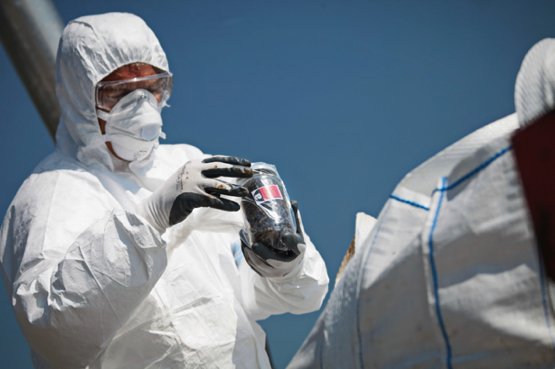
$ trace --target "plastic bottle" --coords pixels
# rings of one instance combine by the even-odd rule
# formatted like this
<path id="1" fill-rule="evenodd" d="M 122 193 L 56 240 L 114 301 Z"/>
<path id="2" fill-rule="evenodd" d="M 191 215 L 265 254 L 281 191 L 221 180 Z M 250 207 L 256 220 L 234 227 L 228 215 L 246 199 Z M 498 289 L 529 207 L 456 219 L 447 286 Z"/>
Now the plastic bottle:
<path id="1" fill-rule="evenodd" d="M 257 242 L 269 245 L 276 249 L 285 251 L 289 249 L 282 241 L 280 237 L 284 232 L 295 233 L 297 226 L 289 198 L 282 180 L 279 175 L 275 166 L 265 163 L 260 162 L 252 164 L 254 175 L 240 184 L 249 191 L 249 195 L 242 199 L 242 206 L 245 223 L 245 232 L 242 232 L 246 240 L 247 245 L 252 245 Z"/>

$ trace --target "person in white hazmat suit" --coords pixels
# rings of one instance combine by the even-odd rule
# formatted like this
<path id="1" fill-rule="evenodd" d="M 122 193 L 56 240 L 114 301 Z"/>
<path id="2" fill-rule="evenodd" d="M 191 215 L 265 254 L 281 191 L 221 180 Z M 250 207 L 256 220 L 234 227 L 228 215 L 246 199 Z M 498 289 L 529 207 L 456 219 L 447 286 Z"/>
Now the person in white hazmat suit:
<path id="1" fill-rule="evenodd" d="M 554 285 L 545 278 L 511 146 L 511 137 L 519 127 L 525 126 L 555 108 L 555 39 L 546 39 L 534 46 L 526 57 L 517 78 L 515 97 L 517 113 L 489 124 L 450 146 L 406 175 L 394 190 L 375 223 L 357 217 L 356 251 L 313 329 L 289 365 L 289 369 L 312 368 L 473 368 L 554 368 L 555 364 Z"/>
<path id="2" fill-rule="evenodd" d="M 0 232 L 0 259 L 5 283 L 22 330 L 31 347 L 35 368 L 75 369 L 80 368 L 270 368 L 265 346 L 265 334 L 256 322 L 272 314 L 309 312 L 319 308 L 327 290 L 328 277 L 324 263 L 300 224 L 291 256 L 272 258 L 272 245 L 241 245 L 249 253 L 248 264 L 242 256 L 238 234 L 243 222 L 238 203 L 230 200 L 244 195 L 244 189 L 231 183 L 235 178 L 252 175 L 249 161 L 230 157 L 211 157 L 190 145 L 158 145 L 162 124 L 160 112 L 171 92 L 171 76 L 165 55 L 154 33 L 139 17 L 124 12 L 80 17 L 68 23 L 62 35 L 57 56 L 57 93 L 62 113 L 56 137 L 56 150 L 39 164 L 23 184 L 9 207 Z"/>

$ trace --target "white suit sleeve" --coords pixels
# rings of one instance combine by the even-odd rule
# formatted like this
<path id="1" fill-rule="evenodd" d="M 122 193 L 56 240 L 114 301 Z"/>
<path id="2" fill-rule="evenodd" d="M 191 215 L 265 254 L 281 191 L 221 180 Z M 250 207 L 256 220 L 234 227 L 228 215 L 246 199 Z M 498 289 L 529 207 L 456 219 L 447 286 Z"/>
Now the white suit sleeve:
<path id="1" fill-rule="evenodd" d="M 1 230 L 1 252 L 4 275 L 16 314 L 25 335 L 33 350 L 57 368 L 83 368 L 99 355 L 117 331 L 150 292 L 166 266 L 166 251 L 159 234 L 135 215 L 113 206 L 114 201 L 94 179 L 52 172 L 31 176 L 22 187 L 8 211 Z"/>
<path id="2" fill-rule="evenodd" d="M 297 314 L 307 313 L 319 309 L 327 292 L 329 279 L 324 261 L 306 234 L 305 233 L 306 248 L 304 254 L 300 256 L 304 259 L 288 275 L 278 278 L 265 278 L 259 275 L 244 261 L 239 266 L 241 277 L 241 288 L 244 308 L 254 320 L 262 320 L 271 315 L 281 314 L 286 312 Z"/>

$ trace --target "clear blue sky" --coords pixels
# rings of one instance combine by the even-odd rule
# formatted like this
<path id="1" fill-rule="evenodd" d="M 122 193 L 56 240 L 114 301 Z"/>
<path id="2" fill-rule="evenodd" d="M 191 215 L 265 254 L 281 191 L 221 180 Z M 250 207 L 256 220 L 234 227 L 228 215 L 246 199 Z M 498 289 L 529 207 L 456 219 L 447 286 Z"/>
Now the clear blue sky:
<path id="1" fill-rule="evenodd" d="M 479 127 L 513 111 L 513 85 L 524 53 L 539 39 L 555 35 L 555 1 L 468 0 L 464 1 L 375 0 L 357 1 L 348 0 L 322 1 L 200 0 L 176 1 L 130 0 L 54 1 L 64 22 L 82 15 L 112 11 L 129 11 L 142 16 L 157 34 L 167 53 L 175 80 L 171 107 L 163 114 L 169 143 L 184 142 L 194 144 L 209 153 L 235 155 L 276 164 L 287 185 L 290 196 L 299 201 L 306 229 L 327 263 L 332 283 L 343 255 L 353 235 L 355 214 L 360 210 L 376 216 L 391 190 L 406 172 L 443 147 Z M 0 117 L 1 212 L 5 212 L 18 187 L 36 164 L 54 148 L 52 143 L 3 48 L 0 52 Z M 284 368 L 316 320 L 317 313 L 302 316 L 284 315 L 264 321 L 277 368 Z M 3 324 L 0 334 L 0 354 L 3 368 L 31 368 L 28 351 L 3 290 L 0 311 Z"/>

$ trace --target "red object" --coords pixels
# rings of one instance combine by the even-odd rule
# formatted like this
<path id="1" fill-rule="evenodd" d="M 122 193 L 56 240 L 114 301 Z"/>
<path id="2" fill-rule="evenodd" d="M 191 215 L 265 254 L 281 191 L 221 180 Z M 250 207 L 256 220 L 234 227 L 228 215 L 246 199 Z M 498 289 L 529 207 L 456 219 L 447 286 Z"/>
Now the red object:
<path id="1" fill-rule="evenodd" d="M 275 185 L 270 185 L 268 186 L 262 187 L 258 189 L 261 195 L 262 195 L 263 201 L 267 201 L 275 199 L 283 199 L 283 197 L 279 188 L 279 186 Z"/>
<path id="2" fill-rule="evenodd" d="M 555 282 L 555 110 L 543 116 L 528 126 L 516 132 L 512 138 L 513 150 L 534 229 L 538 248 L 542 259 L 545 271 L 549 279 Z"/>

